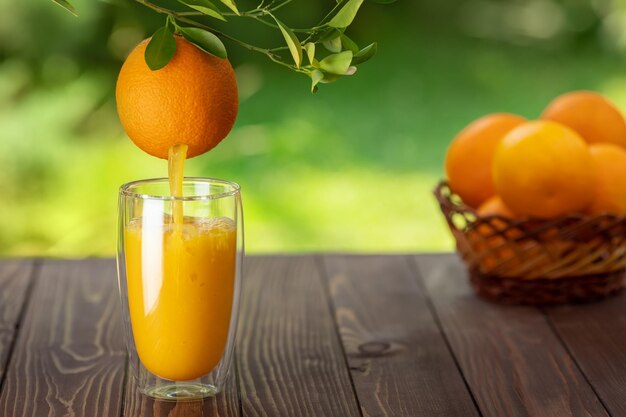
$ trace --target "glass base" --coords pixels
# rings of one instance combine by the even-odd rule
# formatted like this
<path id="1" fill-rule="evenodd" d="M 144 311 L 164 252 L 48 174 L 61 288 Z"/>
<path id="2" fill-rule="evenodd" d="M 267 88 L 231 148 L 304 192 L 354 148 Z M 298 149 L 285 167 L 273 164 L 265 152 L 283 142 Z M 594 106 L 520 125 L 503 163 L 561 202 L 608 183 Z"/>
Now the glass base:
<path id="1" fill-rule="evenodd" d="M 147 388 L 142 392 L 146 395 L 160 400 L 179 401 L 188 401 L 197 400 L 216 395 L 218 391 L 216 387 L 209 385 L 191 382 L 170 382 L 172 383 Z"/>

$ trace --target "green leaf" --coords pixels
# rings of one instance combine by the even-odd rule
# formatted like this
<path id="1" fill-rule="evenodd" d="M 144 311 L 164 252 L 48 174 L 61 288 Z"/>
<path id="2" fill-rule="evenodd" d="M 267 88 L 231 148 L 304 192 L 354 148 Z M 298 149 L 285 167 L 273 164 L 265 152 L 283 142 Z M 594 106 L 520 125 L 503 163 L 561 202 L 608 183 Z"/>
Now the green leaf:
<path id="1" fill-rule="evenodd" d="M 364 48 L 354 55 L 352 62 L 353 65 L 361 64 L 367 61 L 377 54 L 377 43 L 372 43 Z"/>
<path id="2" fill-rule="evenodd" d="M 177 0 L 181 3 L 191 8 L 211 17 L 224 21 L 226 21 L 225 17 L 221 14 L 218 8 L 209 0 Z"/>
<path id="3" fill-rule="evenodd" d="M 398 0 L 367 0 L 373 3 L 382 4 L 390 4 L 395 2 Z"/>
<path id="4" fill-rule="evenodd" d="M 328 26 L 336 28 L 343 28 L 347 27 L 351 24 L 355 17 L 359 9 L 363 2 L 363 0 L 349 0 L 339 11 L 328 23 Z"/>
<path id="5" fill-rule="evenodd" d="M 327 50 L 331 52 L 336 53 L 341 52 L 342 48 L 342 44 L 340 36 L 337 36 L 337 37 L 327 40 L 322 43 Z"/>
<path id="6" fill-rule="evenodd" d="M 176 51 L 176 42 L 172 33 L 168 27 L 164 26 L 156 31 L 153 35 L 145 50 L 145 60 L 149 68 L 153 71 L 158 70 L 166 66 L 173 57 Z"/>
<path id="7" fill-rule="evenodd" d="M 342 77 L 342 75 L 336 74 L 325 74 L 323 79 L 320 82 L 324 84 L 328 84 L 333 83 L 338 80 Z"/>
<path id="8" fill-rule="evenodd" d="M 343 50 L 349 50 L 353 52 L 353 54 L 357 54 L 359 52 L 359 48 L 357 44 L 351 39 L 349 37 L 342 33 L 340 36 L 342 45 L 343 45 Z"/>
<path id="9" fill-rule="evenodd" d="M 313 64 L 315 57 L 316 45 L 313 43 L 308 43 L 303 46 L 303 48 L 307 55 L 310 64 Z"/>
<path id="10" fill-rule="evenodd" d="M 302 47 L 300 42 L 294 33 L 286 26 L 276 18 L 277 17 L 272 16 L 276 22 L 286 42 L 297 68 L 300 68 L 302 62 L 303 54 Z"/>
<path id="11" fill-rule="evenodd" d="M 317 85 L 319 83 L 324 79 L 324 73 L 323 73 L 319 70 L 315 69 L 309 74 L 311 78 L 312 82 L 311 91 L 312 93 L 316 93 L 318 88 Z"/>
<path id="12" fill-rule="evenodd" d="M 78 16 L 75 8 L 69 1 L 65 0 L 53 0 L 54 2 L 62 7 L 68 11 L 75 16 Z"/>
<path id="13" fill-rule="evenodd" d="M 221 2 L 222 3 L 232 10 L 232 11 L 238 15 L 240 15 L 240 13 L 236 5 L 234 0 L 220 0 Z"/>
<path id="14" fill-rule="evenodd" d="M 189 27 L 180 27 L 181 34 L 188 40 L 204 51 L 219 58 L 227 58 L 227 52 L 225 47 L 221 40 L 217 36 L 210 32 L 199 28 Z"/>
<path id="15" fill-rule="evenodd" d="M 353 55 L 352 51 L 346 51 L 328 56 L 320 61 L 319 65 L 322 70 L 327 73 L 341 75 L 345 75 L 349 68 L 352 61 Z"/>

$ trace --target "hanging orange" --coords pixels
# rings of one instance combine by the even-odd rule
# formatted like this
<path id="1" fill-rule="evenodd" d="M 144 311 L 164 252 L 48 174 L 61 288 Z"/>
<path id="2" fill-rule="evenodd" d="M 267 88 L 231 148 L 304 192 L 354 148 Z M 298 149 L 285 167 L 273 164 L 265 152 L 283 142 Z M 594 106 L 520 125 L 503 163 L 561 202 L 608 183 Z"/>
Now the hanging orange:
<path id="1" fill-rule="evenodd" d="M 130 54 L 121 68 L 116 88 L 117 111 L 124 129 L 133 142 L 140 148 L 151 155 L 164 159 L 168 159 L 168 149 L 175 144 L 188 144 L 187 158 L 191 158 L 206 152 L 218 145 L 232 129 L 238 112 L 238 95 L 235 74 L 229 61 L 206 53 L 180 36 L 176 36 L 176 52 L 171 61 L 161 69 L 153 71 L 147 66 L 144 56 L 149 39 L 142 41 Z"/>

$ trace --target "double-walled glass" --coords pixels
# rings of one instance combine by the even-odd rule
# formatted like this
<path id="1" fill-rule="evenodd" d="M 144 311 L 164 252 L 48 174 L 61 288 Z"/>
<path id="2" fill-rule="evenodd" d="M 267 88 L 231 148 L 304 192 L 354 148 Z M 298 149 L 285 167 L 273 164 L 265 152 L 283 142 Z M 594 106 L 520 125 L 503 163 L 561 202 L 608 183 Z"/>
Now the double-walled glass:
<path id="1" fill-rule="evenodd" d="M 201 398 L 215 394 L 221 390 L 227 377 L 232 358 L 236 332 L 243 257 L 243 223 L 240 190 L 237 184 L 221 180 L 201 178 L 188 178 L 184 180 L 182 197 L 170 197 L 168 180 L 164 178 L 132 182 L 121 186 L 119 197 L 118 276 L 124 316 L 125 328 L 131 374 L 141 392 L 157 398 L 175 400 Z"/>

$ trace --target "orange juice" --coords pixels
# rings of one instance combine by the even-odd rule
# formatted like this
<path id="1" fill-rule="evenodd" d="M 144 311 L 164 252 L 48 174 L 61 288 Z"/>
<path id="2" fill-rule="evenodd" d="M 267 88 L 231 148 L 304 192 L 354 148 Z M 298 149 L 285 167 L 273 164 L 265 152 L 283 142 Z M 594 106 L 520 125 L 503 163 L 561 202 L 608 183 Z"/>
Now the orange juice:
<path id="1" fill-rule="evenodd" d="M 139 357 L 146 369 L 160 377 L 177 381 L 191 380 L 209 373 L 219 362 L 224 351 L 228 336 L 233 300 L 237 237 L 235 221 L 223 217 L 208 219 L 185 217 L 178 224 L 166 217 L 157 219 L 134 219 L 126 228 L 124 234 L 129 306 L 132 329 Z"/>

